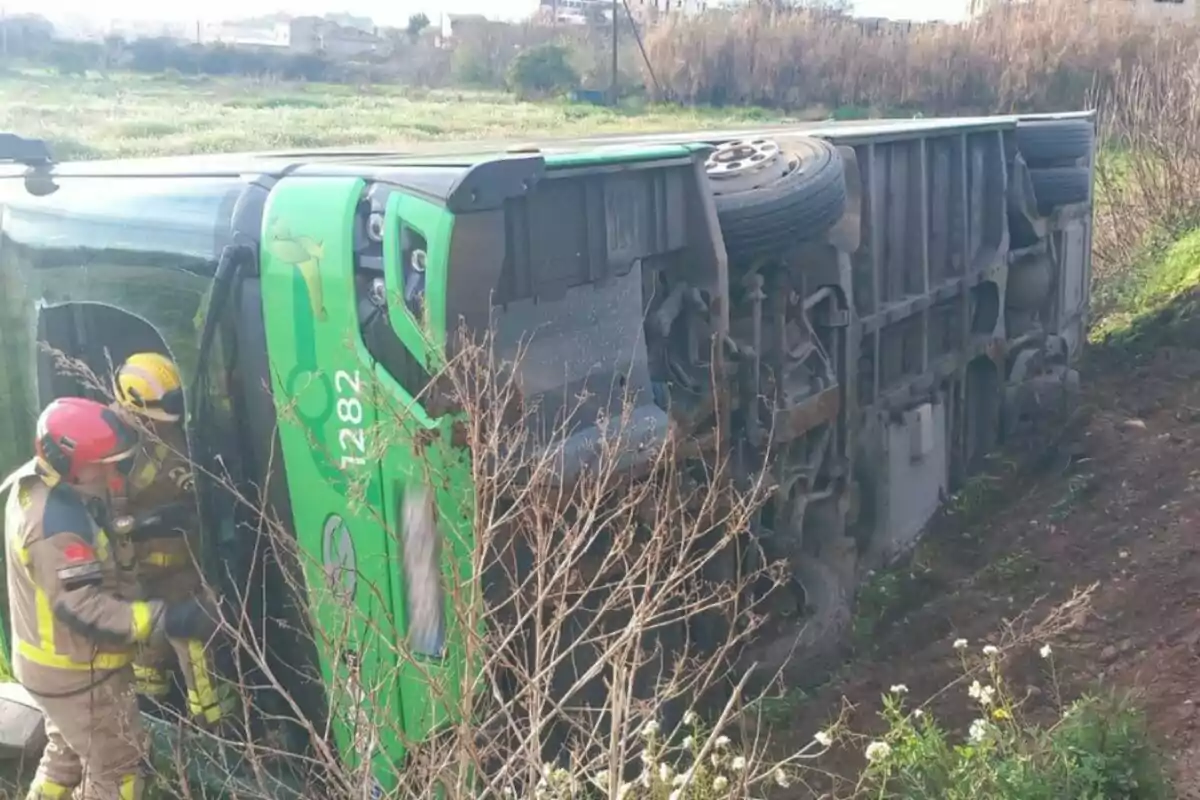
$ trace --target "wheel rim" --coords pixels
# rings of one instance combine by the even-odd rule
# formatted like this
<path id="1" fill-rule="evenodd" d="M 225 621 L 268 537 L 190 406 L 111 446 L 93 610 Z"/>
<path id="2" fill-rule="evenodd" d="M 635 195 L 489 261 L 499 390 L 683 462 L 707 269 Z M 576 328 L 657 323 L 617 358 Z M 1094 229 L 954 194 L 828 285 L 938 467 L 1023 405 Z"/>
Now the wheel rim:
<path id="1" fill-rule="evenodd" d="M 781 180 L 799 168 L 799 160 L 783 152 L 775 140 L 761 139 L 735 140 L 721 144 L 710 154 L 706 162 L 706 172 L 712 183 L 714 195 L 722 195 L 753 190 Z"/>

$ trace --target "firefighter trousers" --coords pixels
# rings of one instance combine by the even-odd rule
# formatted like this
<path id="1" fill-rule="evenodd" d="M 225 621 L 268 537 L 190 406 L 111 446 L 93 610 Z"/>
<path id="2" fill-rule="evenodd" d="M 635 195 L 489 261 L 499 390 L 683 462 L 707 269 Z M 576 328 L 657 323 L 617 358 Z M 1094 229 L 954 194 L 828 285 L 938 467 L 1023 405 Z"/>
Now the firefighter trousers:
<path id="1" fill-rule="evenodd" d="M 130 669 L 126 667 L 88 690 L 70 697 L 57 698 L 32 696 L 44 713 L 48 742 L 26 800 L 140 800 L 143 791 L 145 743 Z"/>
<path id="2" fill-rule="evenodd" d="M 229 687 L 217 680 L 211 653 L 204 641 L 170 639 L 140 648 L 135 658 L 134 669 L 139 694 L 160 699 L 170 691 L 169 676 L 173 662 L 178 664 L 186 691 L 188 712 L 198 722 L 214 726 L 232 710 L 233 697 Z M 169 603 L 182 601 L 200 590 L 201 582 L 188 550 L 186 541 L 180 538 L 139 542 L 137 555 L 139 580 L 146 598 L 163 600 Z"/>
<path id="3" fill-rule="evenodd" d="M 170 691 L 169 676 L 173 663 L 178 663 L 187 695 L 188 713 L 199 722 L 216 725 L 231 709 L 231 698 L 226 686 L 216 680 L 213 661 L 204 641 L 171 639 L 163 643 L 140 649 L 134 668 L 136 674 L 138 694 L 160 699 Z"/>

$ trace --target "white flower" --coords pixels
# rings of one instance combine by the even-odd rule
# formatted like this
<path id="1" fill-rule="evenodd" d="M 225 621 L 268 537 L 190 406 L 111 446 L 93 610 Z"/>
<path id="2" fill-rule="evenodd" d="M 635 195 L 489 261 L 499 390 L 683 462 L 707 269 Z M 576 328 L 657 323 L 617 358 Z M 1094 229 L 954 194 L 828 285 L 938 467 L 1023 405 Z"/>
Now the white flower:
<path id="1" fill-rule="evenodd" d="M 968 689 L 968 693 L 971 698 L 977 700 L 981 705 L 988 706 L 993 702 L 996 689 L 991 686 L 982 686 L 976 679 Z"/>
<path id="2" fill-rule="evenodd" d="M 664 783 L 670 783 L 673 775 L 673 771 L 669 765 L 664 763 L 659 766 L 659 774 L 660 780 Z"/>
<path id="3" fill-rule="evenodd" d="M 907 686 L 903 684 L 897 684 L 890 687 L 890 692 L 894 694 L 901 695 L 906 694 L 910 691 Z"/>
<path id="4" fill-rule="evenodd" d="M 683 787 L 690 782 L 692 776 L 690 770 L 676 776 L 672 782 L 672 785 L 676 787 Z"/>
<path id="5" fill-rule="evenodd" d="M 890 746 L 886 742 L 876 741 L 869 744 L 864 753 L 869 762 L 877 762 L 887 758 L 891 752 Z"/>
<path id="6" fill-rule="evenodd" d="M 924 711 L 919 708 L 913 710 L 912 715 L 914 718 L 919 719 L 924 716 Z"/>
<path id="7" fill-rule="evenodd" d="M 634 790 L 633 784 L 629 783 L 623 783 L 619 788 L 617 794 L 617 800 L 625 800 Z"/>
<path id="8" fill-rule="evenodd" d="M 997 647 L 992 645 L 988 645 L 983 648 L 983 655 L 990 657 L 994 657 L 998 655 L 999 651 Z"/>
<path id="9" fill-rule="evenodd" d="M 710 760 L 714 768 L 720 768 L 722 758 L 720 754 L 716 753 L 712 753 L 710 756 Z"/>
<path id="10" fill-rule="evenodd" d="M 727 790 L 729 785 L 729 782 L 727 778 L 723 776 L 718 776 L 713 780 L 712 787 L 715 792 L 723 792 Z"/>
<path id="11" fill-rule="evenodd" d="M 955 650 L 965 650 L 968 646 L 968 640 L 964 638 L 960 638 L 955 640 L 953 646 Z"/>
<path id="12" fill-rule="evenodd" d="M 826 731 L 819 731 L 814 735 L 814 739 L 821 747 L 827 747 L 831 746 L 833 739 L 832 735 Z"/>
<path id="13" fill-rule="evenodd" d="M 685 713 L 683 720 L 684 724 L 690 726 L 695 726 L 699 721 L 699 715 L 694 711 L 690 710 Z"/>
<path id="14" fill-rule="evenodd" d="M 728 747 L 731 743 L 729 737 L 725 735 L 720 735 L 715 741 L 715 746 L 719 748 L 724 748 Z"/>
<path id="15" fill-rule="evenodd" d="M 647 738 L 655 736 L 659 731 L 659 725 L 655 720 L 651 720 L 646 722 L 642 729 L 642 735 Z"/>
<path id="16" fill-rule="evenodd" d="M 778 768 L 773 772 L 773 777 L 776 784 L 782 788 L 786 788 L 790 786 L 790 780 L 785 772 L 782 768 Z"/>
<path id="17" fill-rule="evenodd" d="M 1040 649 L 1039 653 L 1042 659 L 1046 659 L 1050 658 L 1052 654 L 1052 650 L 1051 645 L 1047 644 Z"/>
<path id="18" fill-rule="evenodd" d="M 731 763 L 731 769 L 737 772 L 745 771 L 747 760 L 742 756 L 736 756 Z"/>
<path id="19" fill-rule="evenodd" d="M 978 744 L 985 741 L 990 731 L 990 725 L 986 720 L 978 719 L 971 724 L 969 731 L 969 740 L 973 743 Z"/>

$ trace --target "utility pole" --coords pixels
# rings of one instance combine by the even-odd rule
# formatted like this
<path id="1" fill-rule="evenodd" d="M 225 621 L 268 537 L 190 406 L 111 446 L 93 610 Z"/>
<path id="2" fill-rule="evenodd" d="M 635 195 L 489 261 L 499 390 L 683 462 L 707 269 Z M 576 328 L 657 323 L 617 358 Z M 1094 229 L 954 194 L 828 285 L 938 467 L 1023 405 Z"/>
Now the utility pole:
<path id="1" fill-rule="evenodd" d="M 615 107 L 618 102 L 619 97 L 618 50 L 618 22 L 619 24 L 618 4 L 621 0 L 612 0 L 612 52 L 611 97 L 610 101 L 611 105 Z"/>

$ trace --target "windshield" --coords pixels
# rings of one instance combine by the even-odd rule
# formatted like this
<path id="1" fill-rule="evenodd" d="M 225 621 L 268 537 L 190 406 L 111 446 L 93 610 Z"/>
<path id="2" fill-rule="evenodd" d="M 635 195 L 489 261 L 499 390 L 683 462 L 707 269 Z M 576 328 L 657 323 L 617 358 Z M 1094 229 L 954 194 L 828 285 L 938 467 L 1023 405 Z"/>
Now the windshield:
<path id="1" fill-rule="evenodd" d="M 51 196 L 39 198 L 25 192 L 19 180 L 5 181 L 0 196 L 5 206 L 4 232 L 6 240 L 44 249 L 123 250 L 196 258 L 210 262 L 215 259 L 217 233 L 227 225 L 232 204 L 244 182 L 233 178 L 119 178 L 66 178 Z"/>
<path id="2" fill-rule="evenodd" d="M 53 348 L 72 351 L 99 374 L 131 347 L 144 346 L 142 331 L 153 331 L 155 342 L 174 356 L 186 376 L 194 367 L 198 319 L 211 284 L 219 250 L 228 236 L 230 213 L 244 182 L 234 179 L 121 178 L 62 178 L 56 191 L 41 198 L 28 193 L 20 179 L 0 179 L 0 370 L 0 431 L 5 443 L 0 458 L 6 468 L 28 457 L 28 421 L 35 416 L 42 394 L 65 391 L 63 382 L 51 375 L 41 341 L 51 337 Z M 128 320 L 128 324 L 113 325 L 112 318 Z"/>

